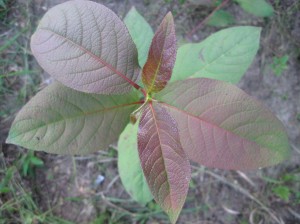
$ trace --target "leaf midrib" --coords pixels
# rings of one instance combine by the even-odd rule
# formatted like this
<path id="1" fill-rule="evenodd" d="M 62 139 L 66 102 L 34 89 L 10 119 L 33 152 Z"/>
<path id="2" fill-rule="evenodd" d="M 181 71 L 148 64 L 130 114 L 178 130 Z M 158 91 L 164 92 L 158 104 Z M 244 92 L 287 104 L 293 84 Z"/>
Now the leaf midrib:
<path id="1" fill-rule="evenodd" d="M 180 109 L 179 108 L 164 102 L 158 102 L 164 106 L 174 110 L 176 110 L 187 115 L 188 116 L 192 117 L 205 123 L 218 129 L 220 129 L 235 136 L 236 136 L 242 140 L 243 140 L 252 144 L 254 144 L 260 148 L 264 147 L 266 146 L 261 146 L 257 143 L 254 141 L 249 140 L 244 137 L 242 137 L 231 131 L 223 128 L 202 118 L 188 112 L 184 110 Z"/>
<path id="2" fill-rule="evenodd" d="M 159 142 L 161 150 L 162 156 L 163 165 L 165 169 L 166 177 L 167 175 L 167 181 L 170 194 L 169 192 L 170 196 L 171 194 L 171 188 L 170 186 L 168 173 L 166 169 L 166 165 L 165 160 L 163 153 L 161 140 L 160 138 L 160 134 L 155 115 L 154 109 L 152 103 L 149 103 L 149 105 L 153 115 L 155 125 L 158 135 Z M 170 199 L 171 207 L 173 207 L 173 201 L 171 196 Z"/>
<path id="3" fill-rule="evenodd" d="M 163 56 L 165 49 L 165 45 L 167 37 L 167 31 L 168 31 L 167 29 L 169 25 L 169 21 L 167 21 L 167 28 L 165 29 L 164 36 L 163 46 L 160 56 L 159 62 L 157 66 L 156 70 L 154 74 L 154 76 L 151 83 L 151 87 L 149 91 L 150 93 L 155 87 L 155 83 L 158 73 L 160 69 Z"/>
<path id="4" fill-rule="evenodd" d="M 21 133 L 17 135 L 10 138 L 11 139 L 17 138 L 18 136 L 22 135 L 27 132 L 29 131 L 33 131 L 43 127 L 46 126 L 52 125 L 56 123 L 68 120 L 71 120 L 80 117 L 84 117 L 89 116 L 94 114 L 99 113 L 116 109 L 123 107 L 131 106 L 139 104 L 143 104 L 142 103 L 141 101 L 136 101 L 138 102 L 135 102 L 119 105 L 113 107 L 107 108 L 102 109 L 89 112 L 85 113 L 81 113 L 77 115 L 69 117 L 66 118 L 66 117 L 61 116 L 62 118 L 58 120 L 53 121 L 49 123 L 45 123 L 44 121 L 44 124 L 37 127 Z M 33 118 L 28 118 L 26 119 L 18 120 L 17 123 L 26 120 L 30 120 Z"/>
<path id="5" fill-rule="evenodd" d="M 136 88 L 137 86 L 137 84 L 135 82 L 128 78 L 121 72 L 116 69 L 110 64 L 105 61 L 95 54 L 84 47 L 75 42 L 69 38 L 66 37 L 50 29 L 44 28 L 39 28 L 39 30 L 43 30 L 51 33 L 67 41 L 80 49 L 102 64 L 110 70 L 122 78 L 132 86 Z"/>

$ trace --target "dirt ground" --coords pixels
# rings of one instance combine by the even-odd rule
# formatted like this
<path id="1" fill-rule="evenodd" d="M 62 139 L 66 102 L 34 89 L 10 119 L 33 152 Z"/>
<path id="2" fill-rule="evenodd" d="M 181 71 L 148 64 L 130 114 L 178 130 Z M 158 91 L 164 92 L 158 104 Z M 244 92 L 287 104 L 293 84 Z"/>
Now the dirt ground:
<path id="1" fill-rule="evenodd" d="M 260 223 L 269 224 L 278 223 L 295 224 L 300 223 L 300 28 L 300 0 L 274 1 L 270 1 L 274 7 L 276 12 L 272 18 L 259 18 L 246 13 L 236 4 L 232 2 L 223 7 L 237 18 L 234 25 L 253 25 L 263 27 L 260 49 L 254 61 L 239 84 L 240 88 L 263 102 L 275 113 L 285 126 L 290 140 L 292 155 L 288 161 L 276 166 L 246 173 L 205 168 L 193 164 L 192 181 L 186 203 L 177 223 L 204 224 L 235 224 Z M 44 161 L 44 166 L 34 169 L 35 175 L 23 177 L 18 171 L 14 173 L 12 186 L 16 193 L 0 194 L 0 223 L 72 223 L 169 223 L 166 215 L 151 201 L 145 208 L 132 201 L 123 188 L 117 170 L 117 151 L 113 146 L 106 151 L 83 157 L 62 156 L 43 153 L 35 154 Z M 49 76 L 42 71 L 31 54 L 29 46 L 29 39 L 42 15 L 51 7 L 66 1 L 60 0 L 16 0 L 9 3 L 9 9 L 0 26 L 0 46 L 17 35 L 15 42 L 1 53 L 0 75 L 21 71 L 18 75 L 1 77 L 0 102 L 0 168 L 0 178 L 4 178 L 4 171 L 13 166 L 18 167 L 18 160 L 27 153 L 26 149 L 4 143 L 11 123 L 17 112 L 37 91 L 49 83 Z M 104 4 L 123 18 L 133 5 L 155 29 L 167 11 L 172 11 L 175 19 L 178 42 L 199 41 L 221 28 L 204 25 L 192 36 L 191 40 L 187 40 L 186 35 L 204 19 L 214 8 L 186 0 L 182 5 L 178 1 L 156 0 L 114 0 L 95 1 Z M 3 208 L 5 204 L 28 194 L 36 206 L 29 215 L 22 216 L 17 210 L 8 211 Z M 287 69 L 277 77 L 271 67 L 274 56 L 280 57 L 288 54 Z M 286 200 L 274 193 L 274 189 L 280 186 L 290 190 L 290 197 Z M 299 178 L 293 181 L 283 181 L 288 174 Z M 22 204 L 14 205 L 18 209 L 31 210 L 27 203 L 21 208 Z M 106 179 L 100 184 L 95 183 L 101 175 Z M 49 216 L 63 219 L 54 221 Z"/>

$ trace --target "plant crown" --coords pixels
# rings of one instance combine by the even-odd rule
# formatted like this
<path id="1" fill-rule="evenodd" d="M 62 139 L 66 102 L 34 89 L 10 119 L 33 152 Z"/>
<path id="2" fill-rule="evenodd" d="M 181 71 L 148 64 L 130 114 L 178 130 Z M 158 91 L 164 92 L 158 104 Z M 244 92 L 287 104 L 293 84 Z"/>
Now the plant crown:
<path id="1" fill-rule="evenodd" d="M 200 43 L 188 43 L 179 47 L 176 58 L 176 38 L 173 18 L 171 12 L 166 15 L 154 35 L 150 26 L 134 8 L 128 14 L 125 19 L 125 25 L 110 9 L 91 1 L 76 0 L 57 5 L 48 11 L 42 19 L 31 39 L 31 48 L 33 54 L 42 68 L 58 81 L 51 84 L 33 97 L 20 111 L 13 122 L 7 141 L 33 150 L 44 151 L 50 153 L 80 155 L 105 149 L 119 138 L 119 171 L 125 187 L 135 200 L 144 205 L 153 198 L 168 215 L 172 223 L 175 223 L 186 199 L 191 176 L 190 161 L 209 167 L 231 170 L 247 170 L 274 165 L 286 159 L 289 153 L 287 135 L 281 122 L 262 104 L 235 86 L 251 63 L 259 46 L 260 28 L 247 26 L 228 28 L 213 34 Z M 129 116 L 135 124 L 129 124 Z"/>

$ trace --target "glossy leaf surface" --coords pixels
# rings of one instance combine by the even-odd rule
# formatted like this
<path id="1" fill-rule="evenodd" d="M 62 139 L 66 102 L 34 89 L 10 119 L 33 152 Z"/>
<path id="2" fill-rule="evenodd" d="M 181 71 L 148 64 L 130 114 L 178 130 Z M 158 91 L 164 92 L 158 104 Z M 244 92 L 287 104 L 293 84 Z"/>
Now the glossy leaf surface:
<path id="1" fill-rule="evenodd" d="M 137 55 L 137 50 L 124 24 L 110 9 L 91 1 L 76 0 L 78 1 L 71 1 L 55 6 L 46 13 L 40 22 L 38 27 L 31 39 L 31 48 L 34 55 L 43 69 L 62 83 L 67 86 L 80 91 L 92 93 L 111 94 L 121 94 L 129 91 L 134 82 L 138 77 L 139 71 Z"/>
<path id="2" fill-rule="evenodd" d="M 204 77 L 225 81 L 233 83 L 238 83 L 241 78 L 252 62 L 256 54 L 259 47 L 260 29 L 259 27 L 244 26 L 242 27 L 235 27 L 222 30 L 213 34 L 200 43 L 192 44 L 186 44 L 180 47 L 178 50 L 176 61 L 171 81 L 182 80 L 193 77 L 195 78 Z"/>
<path id="3" fill-rule="evenodd" d="M 124 21 L 135 44 L 137 48 L 138 52 L 138 58 L 140 67 L 143 67 L 147 59 L 150 45 L 154 34 L 152 29 L 148 22 L 139 13 L 133 6 L 124 19 Z"/>
<path id="4" fill-rule="evenodd" d="M 138 138 L 138 149 L 142 167 L 144 173 L 150 189 L 156 201 L 169 216 L 172 223 L 175 223 L 185 201 L 188 190 L 190 178 L 190 165 L 180 143 L 178 129 L 175 121 L 158 103 L 155 103 L 146 105 L 141 117 L 139 125 Z"/>
<path id="5" fill-rule="evenodd" d="M 173 17 L 170 11 L 165 17 L 160 25 L 157 30 L 154 36 L 151 44 L 147 61 L 143 69 L 142 76 L 142 80 L 148 92 L 157 92 L 164 88 L 168 81 L 170 80 L 176 57 L 176 40 L 174 24 Z"/>
<path id="6" fill-rule="evenodd" d="M 121 96 L 111 96 L 95 94 L 87 94 L 73 90 L 58 83 L 54 83 L 41 91 L 26 104 L 18 114 L 12 125 L 7 142 L 22 146 L 30 149 L 60 154 L 85 154 L 94 152 L 102 149 L 106 149 L 111 143 L 115 142 L 129 121 L 130 114 L 138 105 L 134 103 L 138 101 L 138 97 L 135 93 L 125 94 Z"/>
<path id="7" fill-rule="evenodd" d="M 215 80 L 202 78 L 204 79 L 191 79 L 184 81 L 180 81 L 170 84 L 161 92 L 156 95 L 157 99 L 166 102 L 161 104 L 171 115 L 176 120 L 180 134 L 181 143 L 185 151 L 191 160 L 206 166 L 227 169 L 248 170 L 273 165 L 281 162 L 288 157 L 289 153 L 288 139 L 284 128 L 280 121 L 263 105 L 233 85 Z"/>
<path id="8" fill-rule="evenodd" d="M 256 16 L 265 17 L 269 17 L 273 15 L 274 11 L 273 6 L 268 3 L 264 0 L 235 0 L 245 11 Z"/>
<path id="9" fill-rule="evenodd" d="M 122 133 L 119 138 L 118 145 L 118 168 L 120 177 L 123 184 L 126 190 L 131 196 L 133 199 L 143 205 L 144 205 L 153 199 L 153 197 L 150 191 L 142 170 L 139 157 L 137 145 L 138 122 L 134 125 L 128 124 Z"/>

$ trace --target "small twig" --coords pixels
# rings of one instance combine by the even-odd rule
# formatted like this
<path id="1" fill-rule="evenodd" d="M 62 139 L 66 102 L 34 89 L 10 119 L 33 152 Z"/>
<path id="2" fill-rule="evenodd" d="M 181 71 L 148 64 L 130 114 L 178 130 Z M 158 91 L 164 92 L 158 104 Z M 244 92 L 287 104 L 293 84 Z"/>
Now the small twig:
<path id="1" fill-rule="evenodd" d="M 129 211 L 121 207 L 120 207 L 113 203 L 108 200 L 107 199 L 103 192 L 99 195 L 104 202 L 111 207 L 112 207 L 116 209 L 121 212 L 125 212 L 123 213 L 133 216 L 131 217 L 136 217 L 136 214 Z"/>
<path id="2" fill-rule="evenodd" d="M 256 187 L 256 184 L 244 173 L 240 171 L 236 171 L 240 177 L 241 177 L 253 187 Z"/>
<path id="3" fill-rule="evenodd" d="M 113 184 L 121 177 L 118 175 L 114 177 L 108 185 L 105 190 L 99 192 L 95 194 L 95 195 L 99 196 L 100 194 L 100 196 L 108 192 L 109 192 L 110 188 L 114 185 Z"/>
<path id="4" fill-rule="evenodd" d="M 268 213 L 274 221 L 279 224 L 283 224 L 284 223 L 281 218 L 279 218 L 265 205 L 259 200 L 255 197 L 249 192 L 243 188 L 238 184 L 234 184 L 230 182 L 228 182 L 225 178 L 218 175 L 208 170 L 205 170 L 205 174 L 206 173 L 210 175 L 220 181 L 235 189 L 246 196 L 247 197 L 261 206 L 261 210 L 262 209 Z"/>
<path id="5" fill-rule="evenodd" d="M 292 148 L 298 153 L 300 154 L 300 147 L 299 149 L 296 145 L 292 144 L 291 143 Z"/>
<path id="6" fill-rule="evenodd" d="M 211 18 L 214 13 L 226 5 L 230 0 L 226 0 L 224 1 L 218 6 L 203 20 L 195 27 L 189 32 L 186 36 L 187 39 L 191 40 L 192 35 L 198 30 Z"/>
<path id="7" fill-rule="evenodd" d="M 110 189 L 113 185 L 119 178 L 121 176 L 118 175 L 114 177 L 108 185 L 105 191 L 105 192 L 109 192 Z"/>
<path id="8" fill-rule="evenodd" d="M 300 220 L 300 213 L 298 213 L 291 208 L 288 208 L 288 210 L 293 216 L 299 220 Z"/>

